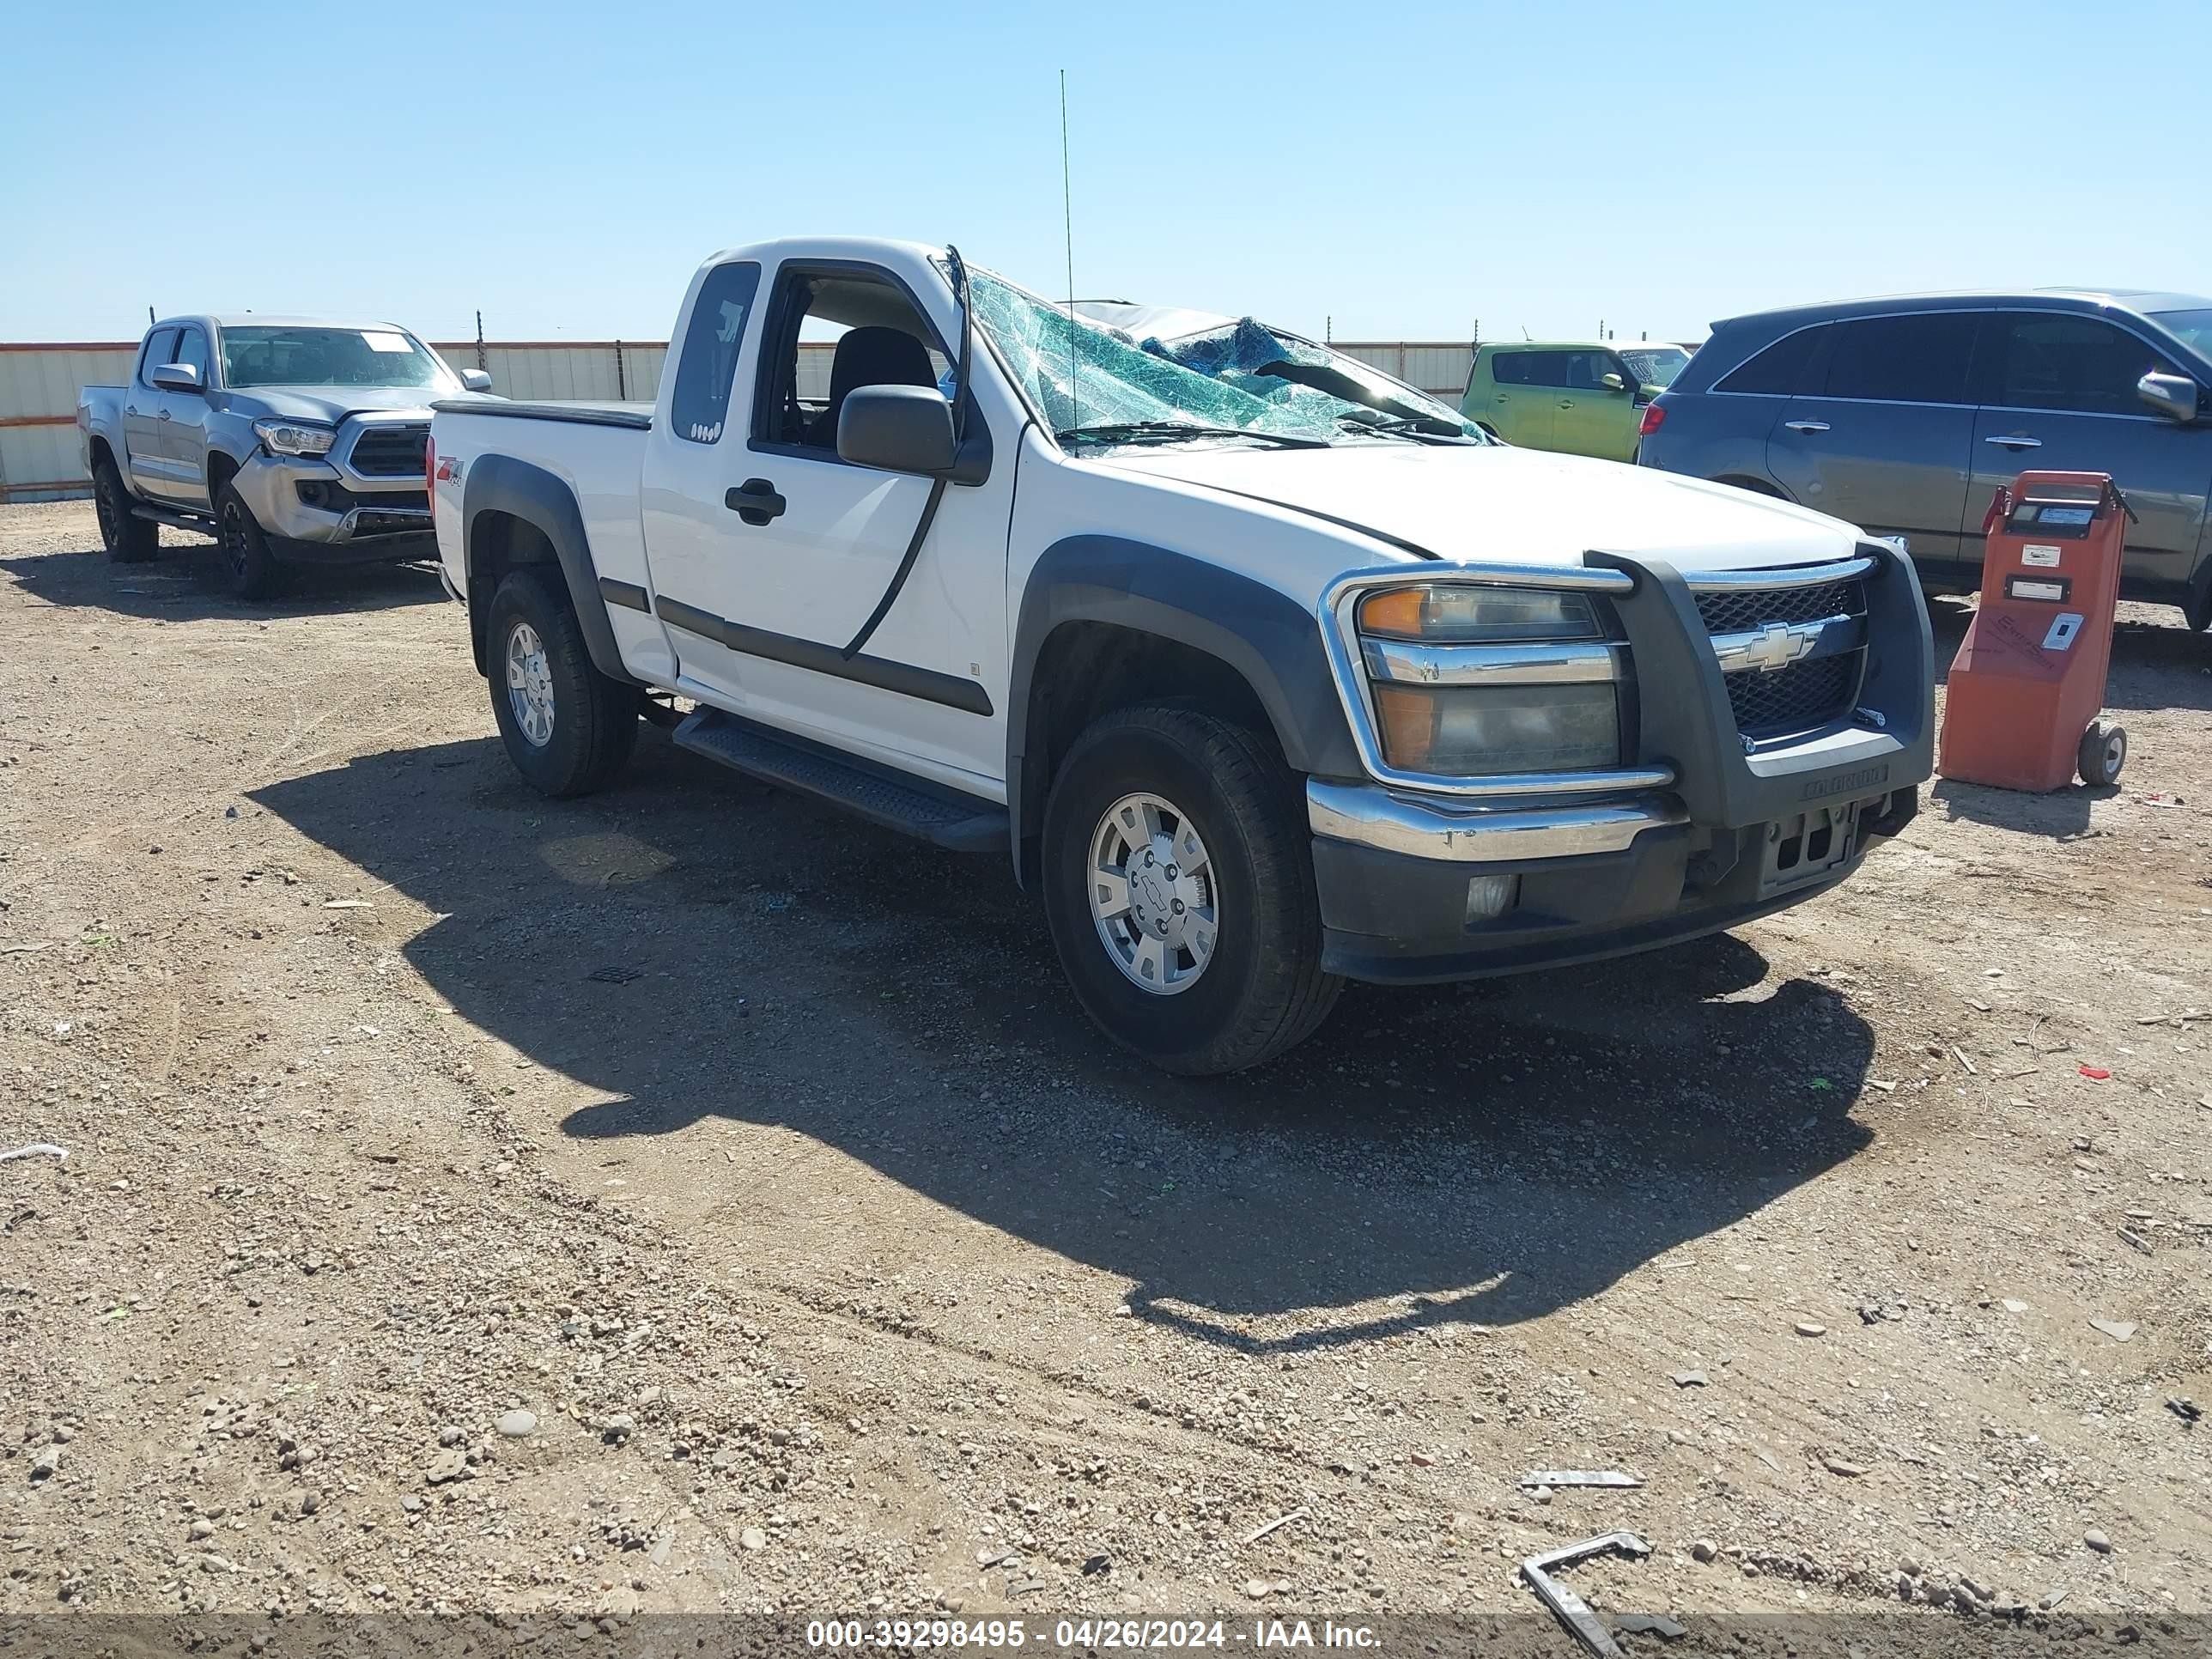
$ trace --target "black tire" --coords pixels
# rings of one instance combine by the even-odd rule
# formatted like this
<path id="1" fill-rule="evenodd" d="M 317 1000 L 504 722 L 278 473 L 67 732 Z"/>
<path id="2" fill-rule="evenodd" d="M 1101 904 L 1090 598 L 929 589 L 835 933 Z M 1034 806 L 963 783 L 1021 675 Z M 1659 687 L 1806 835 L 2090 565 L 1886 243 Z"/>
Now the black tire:
<path id="1" fill-rule="evenodd" d="M 525 781 L 544 795 L 562 799 L 596 792 L 619 773 L 635 748 L 643 700 L 641 687 L 605 676 L 592 665 L 580 625 L 563 591 L 534 568 L 512 571 L 500 584 L 488 612 L 485 660 L 494 714 L 510 759 Z M 543 655 L 543 691 L 550 696 L 550 726 L 541 741 L 526 728 L 516 689 L 510 684 L 510 661 L 519 630 L 526 628 L 537 637 L 539 652 L 521 656 Z M 531 702 L 526 686 L 520 690 L 520 702 Z"/>
<path id="2" fill-rule="evenodd" d="M 283 571 L 268 538 L 234 483 L 226 479 L 216 489 L 213 504 L 216 516 L 217 569 L 225 588 L 236 599 L 249 601 L 263 600 L 276 593 L 283 585 Z"/>
<path id="3" fill-rule="evenodd" d="M 131 510 L 133 502 L 112 460 L 102 459 L 95 465 L 94 475 L 94 505 L 103 545 L 111 561 L 125 563 L 143 562 L 155 557 L 159 544 L 159 528 L 154 522 L 135 517 Z"/>
<path id="4" fill-rule="evenodd" d="M 1295 779 L 1256 735 L 1236 724 L 1186 708 L 1149 705 L 1103 715 L 1077 738 L 1059 769 L 1047 805 L 1042 838 L 1043 900 L 1056 951 L 1082 1007 L 1109 1036 L 1166 1071 L 1193 1076 L 1236 1072 L 1271 1059 L 1308 1036 L 1331 1009 L 1343 982 L 1321 968 L 1321 923 L 1310 847 Z M 1153 793 L 1188 815 L 1211 861 L 1209 892 L 1221 916 L 1210 957 L 1186 988 L 1169 995 L 1139 988 L 1109 951 L 1089 893 L 1094 842 L 1105 830 L 1109 811 L 1131 793 Z"/>
<path id="5" fill-rule="evenodd" d="M 2077 769 L 2082 782 L 2093 787 L 2110 787 L 2117 782 L 2127 758 L 2128 739 L 2124 726 L 2101 720 L 2092 722 L 2082 736 L 2077 752 Z"/>
<path id="6" fill-rule="evenodd" d="M 2212 582 L 2209 582 L 2191 595 L 2183 606 L 2185 617 L 2189 627 L 2197 631 L 2212 632 Z"/>

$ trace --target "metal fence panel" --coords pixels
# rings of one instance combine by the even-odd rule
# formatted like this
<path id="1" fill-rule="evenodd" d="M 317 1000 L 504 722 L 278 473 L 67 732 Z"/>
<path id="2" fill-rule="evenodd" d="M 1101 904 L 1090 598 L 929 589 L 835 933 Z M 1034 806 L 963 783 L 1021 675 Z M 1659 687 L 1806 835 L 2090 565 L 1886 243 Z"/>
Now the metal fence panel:
<path id="1" fill-rule="evenodd" d="M 88 492 L 88 479 L 81 465 L 77 430 L 73 422 L 0 426 L 0 501 L 65 499 Z"/>
<path id="2" fill-rule="evenodd" d="M 1334 342 L 1333 349 L 1370 365 L 1456 406 L 1462 397 L 1473 368 L 1474 349 L 1470 343 L 1425 342 Z"/>
<path id="3" fill-rule="evenodd" d="M 52 416 L 73 417 L 80 388 L 86 384 L 121 383 L 130 379 L 137 347 L 100 343 L 40 347 L 32 350 L 0 345 L 0 422 Z"/>

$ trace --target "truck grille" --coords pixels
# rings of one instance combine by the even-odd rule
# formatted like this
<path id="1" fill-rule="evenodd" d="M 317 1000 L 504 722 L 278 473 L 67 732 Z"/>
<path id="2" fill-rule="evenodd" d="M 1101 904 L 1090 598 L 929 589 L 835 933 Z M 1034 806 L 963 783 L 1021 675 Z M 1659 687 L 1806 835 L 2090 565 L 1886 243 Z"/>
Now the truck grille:
<path id="1" fill-rule="evenodd" d="M 1837 615 L 1863 615 L 1866 609 L 1863 580 L 1854 579 L 1809 586 L 1767 590 L 1705 592 L 1694 596 L 1708 633 L 1717 635 L 1753 630 L 1773 622 L 1787 623 L 1814 621 Z"/>
<path id="2" fill-rule="evenodd" d="M 350 465 L 356 472 L 366 477 L 420 477 L 424 473 L 428 428 L 426 424 L 368 425 L 362 429 L 350 453 Z"/>
<path id="3" fill-rule="evenodd" d="M 1724 678 L 1738 732 L 1746 739 L 1764 740 L 1808 731 L 1845 716 L 1855 703 L 1863 668 L 1864 647 L 1810 659 L 1770 671 L 1753 670 L 1728 673 Z M 1770 624 L 1807 623 L 1838 616 L 1864 617 L 1867 609 L 1863 580 L 1853 579 L 1814 586 L 1764 590 L 1718 590 L 1694 596 L 1705 626 L 1712 635 L 1754 632 Z"/>

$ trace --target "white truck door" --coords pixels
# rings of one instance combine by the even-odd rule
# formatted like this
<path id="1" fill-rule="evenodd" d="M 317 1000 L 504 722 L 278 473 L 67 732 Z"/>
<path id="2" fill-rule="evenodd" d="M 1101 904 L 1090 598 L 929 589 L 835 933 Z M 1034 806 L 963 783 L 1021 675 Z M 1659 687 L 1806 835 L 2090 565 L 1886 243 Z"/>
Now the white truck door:
<path id="1" fill-rule="evenodd" d="M 756 261 L 717 264 L 702 273 L 685 311 L 683 334 L 672 346 L 641 479 L 641 524 L 647 550 L 654 605 L 678 668 L 677 690 L 732 708 L 739 702 L 744 658 L 692 611 L 713 611 L 735 553 L 729 532 L 733 518 L 722 501 L 746 465 L 743 428 L 747 399 L 737 388 L 740 367 L 751 362 L 748 343 L 763 269 Z"/>
<path id="2" fill-rule="evenodd" d="M 891 584 L 931 491 L 929 480 L 849 465 L 836 456 L 834 434 L 843 396 L 859 386 L 890 384 L 949 387 L 957 337 L 924 311 L 905 275 L 848 259 L 782 263 L 753 331 L 760 343 L 742 362 L 731 416 L 745 428 L 722 440 L 714 489 L 690 494 L 694 503 L 720 517 L 714 552 L 685 567 L 682 592 L 675 563 L 663 574 L 656 520 L 647 517 L 647 535 L 660 593 L 691 608 L 675 644 L 683 662 L 713 660 L 684 634 L 703 629 L 732 659 L 717 666 L 745 714 L 995 799 L 1004 793 L 1005 556 L 1018 423 L 993 428 L 998 462 L 984 484 L 946 488 L 916 566 L 881 625 L 856 656 L 842 654 Z M 805 370 L 819 355 L 834 357 L 827 386 L 806 384 Z M 801 349 L 801 339 L 835 337 L 833 354 Z M 994 419 L 992 402 L 979 398 L 970 419 Z"/>

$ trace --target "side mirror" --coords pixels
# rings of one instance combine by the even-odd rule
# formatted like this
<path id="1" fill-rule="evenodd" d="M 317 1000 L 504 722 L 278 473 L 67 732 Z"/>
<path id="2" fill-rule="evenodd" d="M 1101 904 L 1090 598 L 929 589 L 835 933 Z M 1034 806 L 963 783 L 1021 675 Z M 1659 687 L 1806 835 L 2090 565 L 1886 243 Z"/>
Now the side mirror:
<path id="1" fill-rule="evenodd" d="M 2136 384 L 2137 398 L 2161 415 L 2179 423 L 2193 423 L 2198 416 L 2201 392 L 2197 383 L 2187 375 L 2152 373 L 2145 374 Z"/>
<path id="2" fill-rule="evenodd" d="M 180 363 L 172 363 L 156 368 L 150 376 L 153 384 L 159 389 L 183 393 L 204 393 L 199 370 L 194 366 Z"/>
<path id="3" fill-rule="evenodd" d="M 464 390 L 475 393 L 489 393 L 492 389 L 492 378 L 487 371 L 478 368 L 461 370 L 460 378 Z"/>
<path id="4" fill-rule="evenodd" d="M 857 387 L 847 395 L 839 414 L 836 449 L 841 459 L 854 464 L 895 472 L 933 476 L 950 472 L 955 465 L 956 452 L 950 404 L 936 388 L 879 385 Z"/>
<path id="5" fill-rule="evenodd" d="M 1619 372 L 1607 372 L 1600 376 L 1600 385 L 1608 392 L 1620 392 L 1629 389 L 1627 381 Z"/>

